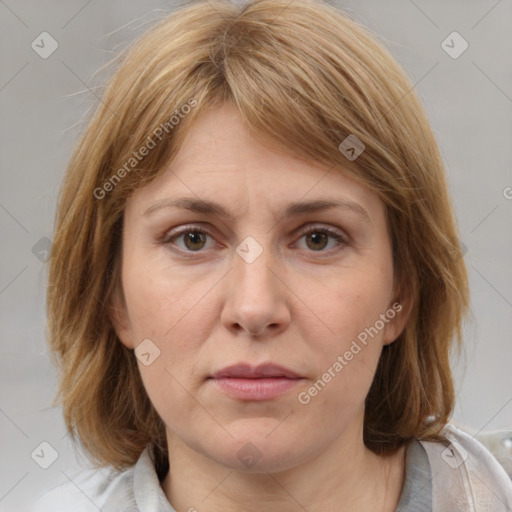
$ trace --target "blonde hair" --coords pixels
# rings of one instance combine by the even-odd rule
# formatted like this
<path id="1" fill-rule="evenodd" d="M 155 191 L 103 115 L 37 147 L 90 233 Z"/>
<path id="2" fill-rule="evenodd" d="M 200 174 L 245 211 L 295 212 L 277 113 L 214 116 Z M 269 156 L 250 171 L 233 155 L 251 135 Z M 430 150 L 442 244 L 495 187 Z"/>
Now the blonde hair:
<path id="1" fill-rule="evenodd" d="M 109 82 L 96 111 L 70 159 L 59 197 L 53 246 L 49 262 L 47 341 L 61 375 L 56 401 L 62 404 L 67 427 L 95 463 L 122 469 L 134 463 L 146 445 L 150 444 L 162 470 L 167 458 L 164 424 L 154 409 L 143 386 L 134 355 L 118 339 L 109 314 L 114 292 L 120 289 L 121 233 L 125 203 L 133 192 L 151 181 L 172 159 L 197 116 L 230 100 L 253 132 L 305 160 L 348 175 L 378 193 L 385 204 L 393 251 L 397 296 L 409 295 L 414 300 L 410 318 L 400 338 L 384 348 L 366 403 L 364 441 L 376 453 L 390 452 L 412 438 L 434 440 L 443 438 L 441 432 L 454 407 L 454 390 L 449 358 L 453 340 L 461 341 L 461 323 L 468 307 L 468 283 L 446 184 L 443 161 L 431 128 L 411 81 L 379 40 L 339 10 L 319 1 L 253 0 L 241 7 L 222 1 L 193 3 L 167 16 L 121 54 L 121 64 Z M 337 147 L 350 135 L 356 136 L 366 147 L 353 163 Z"/>

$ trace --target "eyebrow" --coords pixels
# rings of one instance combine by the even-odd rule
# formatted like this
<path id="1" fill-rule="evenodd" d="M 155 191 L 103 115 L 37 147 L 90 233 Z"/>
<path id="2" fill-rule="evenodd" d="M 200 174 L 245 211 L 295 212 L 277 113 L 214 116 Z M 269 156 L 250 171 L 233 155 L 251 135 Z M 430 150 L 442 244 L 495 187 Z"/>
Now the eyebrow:
<path id="1" fill-rule="evenodd" d="M 144 216 L 165 208 L 179 208 L 188 210 L 195 213 L 215 215 L 234 223 L 235 216 L 223 206 L 212 201 L 191 197 L 182 197 L 174 199 L 166 198 L 158 201 L 144 211 Z M 340 208 L 351 211 L 370 221 L 370 217 L 367 211 L 358 203 L 344 199 L 320 199 L 316 200 L 289 203 L 283 213 L 284 217 L 291 217 L 307 213 L 311 213 L 334 208 Z"/>

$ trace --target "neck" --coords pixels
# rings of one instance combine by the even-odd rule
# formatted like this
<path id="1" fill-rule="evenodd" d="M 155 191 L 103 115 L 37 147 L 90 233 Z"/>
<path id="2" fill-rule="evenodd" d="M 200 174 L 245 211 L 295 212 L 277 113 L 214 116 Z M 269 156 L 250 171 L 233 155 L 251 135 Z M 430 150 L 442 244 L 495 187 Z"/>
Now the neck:
<path id="1" fill-rule="evenodd" d="M 392 455 L 378 456 L 366 448 L 363 442 L 361 428 L 360 435 L 354 436 L 347 432 L 328 447 L 325 451 L 286 470 L 272 473 L 264 470 L 257 472 L 240 471 L 226 466 L 198 451 L 192 449 L 175 436 L 168 434 L 170 470 L 161 485 L 169 501 L 178 512 L 192 512 L 204 510 L 211 512 L 231 512 L 268 511 L 295 512 L 299 510 L 310 512 L 345 512 L 352 511 L 393 512 L 398 502 L 403 484 L 405 465 L 405 446 Z"/>

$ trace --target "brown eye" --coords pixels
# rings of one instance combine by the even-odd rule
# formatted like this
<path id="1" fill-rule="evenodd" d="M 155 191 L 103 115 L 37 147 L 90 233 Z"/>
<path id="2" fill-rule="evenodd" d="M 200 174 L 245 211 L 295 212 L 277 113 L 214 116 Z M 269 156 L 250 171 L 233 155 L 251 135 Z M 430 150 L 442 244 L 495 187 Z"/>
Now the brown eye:
<path id="1" fill-rule="evenodd" d="M 329 236 L 322 232 L 317 231 L 313 231 L 306 235 L 306 242 L 309 248 L 316 250 L 321 250 L 325 248 L 328 242 Z"/>
<path id="2" fill-rule="evenodd" d="M 171 246 L 181 252 L 185 253 L 200 252 L 207 247 L 207 239 L 212 236 L 207 231 L 188 227 L 176 233 L 168 234 L 162 241 L 163 244 Z"/>
<path id="3" fill-rule="evenodd" d="M 301 238 L 305 239 L 305 244 L 307 249 L 314 252 L 329 253 L 327 252 L 335 251 L 342 248 L 348 244 L 346 237 L 336 230 L 324 227 L 321 228 L 313 227 L 302 233 Z M 335 241 L 334 247 L 328 248 L 331 239 Z"/>
<path id="4" fill-rule="evenodd" d="M 201 232 L 195 231 L 191 232 L 187 232 L 179 236 L 183 236 L 184 243 L 187 248 L 192 251 L 195 251 L 202 248 L 205 243 L 205 234 Z"/>

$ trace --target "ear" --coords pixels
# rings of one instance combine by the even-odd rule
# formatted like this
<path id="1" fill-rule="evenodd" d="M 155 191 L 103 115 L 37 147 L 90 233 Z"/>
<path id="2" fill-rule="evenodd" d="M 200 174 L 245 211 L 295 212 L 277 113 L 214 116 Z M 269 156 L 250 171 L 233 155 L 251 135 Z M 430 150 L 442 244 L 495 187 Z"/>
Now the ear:
<path id="1" fill-rule="evenodd" d="M 128 348 L 133 350 L 135 346 L 132 335 L 130 325 L 126 304 L 121 286 L 117 286 L 114 291 L 109 308 L 109 315 L 119 340 Z"/>
<path id="2" fill-rule="evenodd" d="M 389 305 L 386 316 L 389 320 L 385 327 L 383 338 L 383 345 L 388 345 L 394 342 L 404 330 L 410 317 L 414 301 L 414 296 L 413 291 L 409 289 L 410 290 L 403 290 Z"/>

